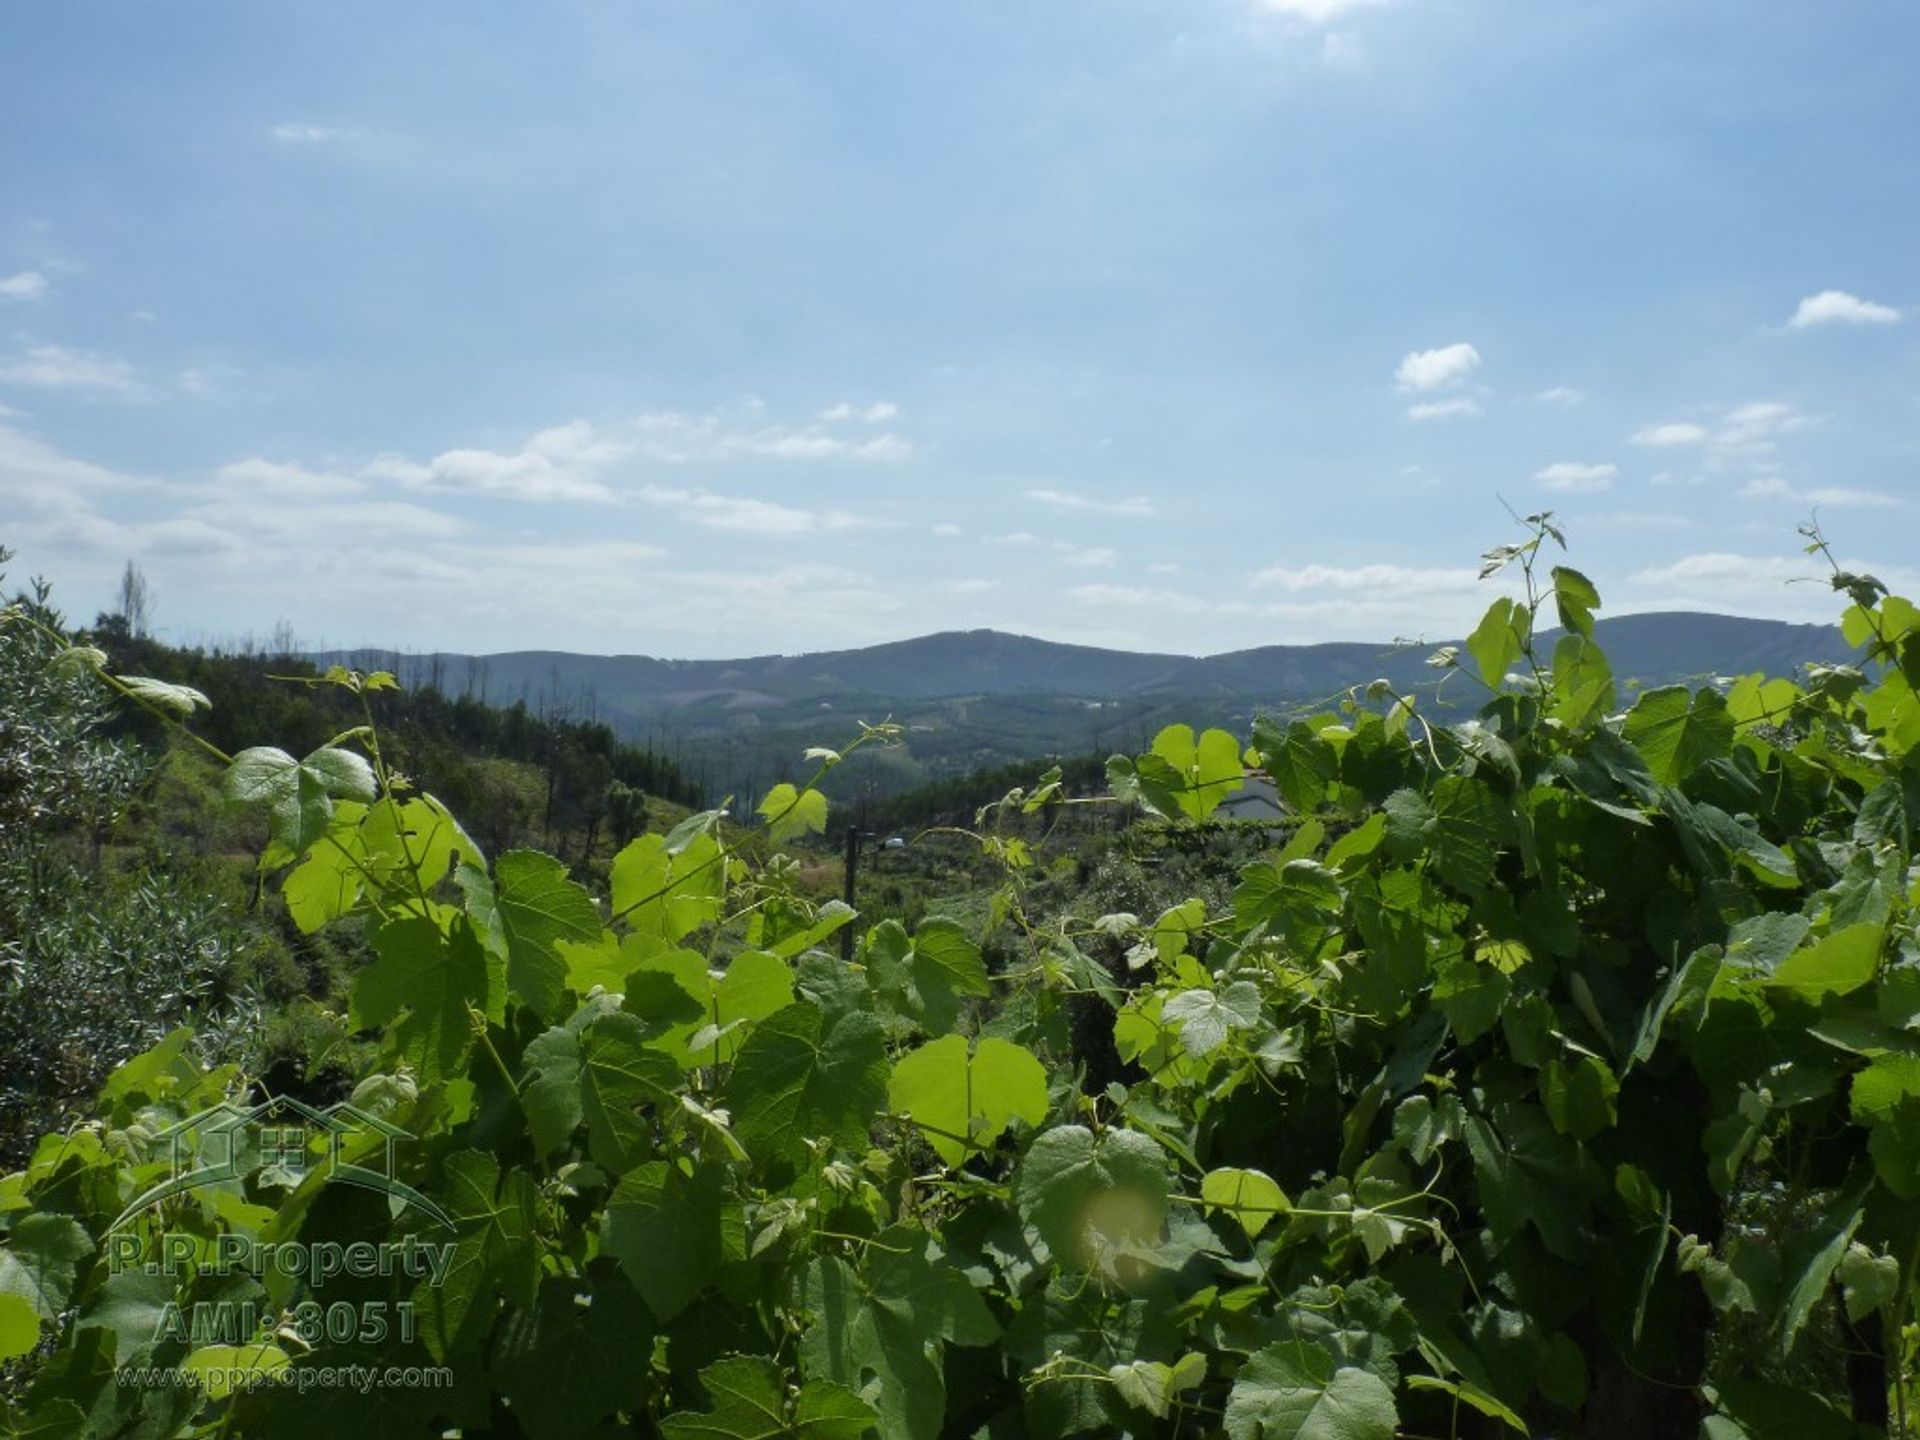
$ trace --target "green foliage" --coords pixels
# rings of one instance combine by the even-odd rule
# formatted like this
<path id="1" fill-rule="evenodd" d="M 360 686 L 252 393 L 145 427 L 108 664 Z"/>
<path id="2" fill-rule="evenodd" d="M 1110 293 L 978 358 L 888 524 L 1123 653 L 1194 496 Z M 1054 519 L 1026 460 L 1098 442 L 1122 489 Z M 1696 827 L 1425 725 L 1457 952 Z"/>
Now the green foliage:
<path id="1" fill-rule="evenodd" d="M 981 813 L 972 841 L 1005 868 L 982 922 L 869 923 L 852 963 L 818 947 L 847 917 L 803 898 L 774 846 L 820 806 L 798 787 L 745 830 L 714 814 L 623 848 L 607 896 L 536 851 L 486 856 L 436 801 L 396 793 L 371 732 L 359 736 L 376 792 L 349 766 L 278 759 L 236 789 L 279 819 L 267 862 L 295 886 L 302 924 L 370 933 L 348 1020 L 366 1049 L 354 1105 L 387 1127 L 325 1142 L 360 1173 L 393 1146 L 391 1186 L 376 1193 L 251 1153 L 236 1175 L 155 1201 L 169 1125 L 244 1086 L 236 1072 L 203 1069 L 183 1034 L 119 1070 L 100 1095 L 97 1126 L 47 1138 L 1 1187 L 0 1346 L 19 1353 L 12 1430 L 275 1435 L 379 1422 L 397 1432 L 708 1437 L 1223 1435 L 1230 1440 L 1387 1440 L 1397 1434 L 1845 1435 L 1911 1413 L 1920 1160 L 1920 954 L 1913 883 L 1920 702 L 1898 663 L 1737 691 L 1653 692 L 1620 717 L 1590 629 L 1598 594 L 1571 570 L 1535 579 L 1552 522 L 1535 516 L 1527 540 L 1489 558 L 1516 578 L 1468 647 L 1490 697 L 1471 722 L 1441 723 L 1387 692 L 1328 716 L 1262 723 L 1251 745 L 1175 727 L 1110 769 L 1117 796 L 1171 854 L 1229 844 L 1204 823 L 1255 761 L 1299 815 L 1284 835 L 1244 836 L 1225 880 L 1196 866 L 1136 900 L 1102 878 L 1076 908 L 1020 826 L 1066 800 L 1050 780 Z M 216 1254 L 222 1240 L 433 1247 L 437 1271 L 342 1277 L 115 1270 L 127 1240 Z M 130 1390 L 113 1376 L 134 1354 L 218 1376 L 353 1363 L 446 1366 L 451 1385 L 363 1399 L 272 1389 Z M 414 1330 L 291 1337 L 276 1322 L 307 1304 L 404 1302 Z M 169 1338 L 154 1316 L 212 1298 L 222 1285 L 270 1303 L 248 1334 Z M 1878 655 L 1903 658 L 1915 617 L 1856 577 L 1835 577 L 1859 602 L 1848 623 Z M 1119 1065 L 1097 1076 L 1081 1020 L 1104 1017 Z M 1533 642 L 1549 594 L 1567 633 L 1546 658 Z"/>
<path id="2" fill-rule="evenodd" d="M 16 1163 L 39 1133 L 79 1119 L 107 1072 L 191 1017 L 210 1053 L 252 1049 L 262 986 L 283 978 L 285 954 L 264 926 L 244 912 L 244 889 L 203 847 L 151 834 L 131 819 L 146 792 L 170 777 L 140 746 L 113 734 L 129 703 L 154 703 L 152 690 L 124 679 L 103 680 L 106 656 L 95 647 L 73 644 L 43 582 L 0 611 L 0 1160 Z"/>
<path id="3" fill-rule="evenodd" d="M 911 1118 L 923 1131 L 931 1147 L 950 1165 L 959 1166 L 968 1154 L 988 1147 L 1016 1118 L 1031 1126 L 1042 1123 L 1050 1106 L 1044 1069 L 1028 1050 L 998 1037 L 982 1037 L 970 1052 L 966 1037 L 951 1033 L 909 1052 L 895 1064 L 889 1080 L 889 1103 L 894 1110 Z"/>
<path id="4" fill-rule="evenodd" d="M 767 821 L 769 838 L 772 843 L 779 844 L 809 833 L 818 834 L 825 829 L 827 809 L 826 797 L 817 790 L 796 791 L 794 785 L 784 782 L 773 787 L 764 798 L 757 812 Z"/>

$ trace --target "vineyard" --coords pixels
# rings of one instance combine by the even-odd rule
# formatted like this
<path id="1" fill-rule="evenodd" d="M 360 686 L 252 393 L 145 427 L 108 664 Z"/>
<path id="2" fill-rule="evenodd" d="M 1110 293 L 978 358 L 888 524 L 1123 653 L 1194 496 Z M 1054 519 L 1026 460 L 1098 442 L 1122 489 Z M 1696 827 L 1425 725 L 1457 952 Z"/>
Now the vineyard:
<path id="1" fill-rule="evenodd" d="M 339 669 L 319 678 L 358 718 L 301 757 L 263 743 L 218 757 L 228 800 L 265 821 L 260 883 L 305 935 L 353 931 L 371 948 L 339 1019 L 368 1057 L 342 1106 L 278 1097 L 183 1028 L 111 1072 L 89 1121 L 43 1137 L 0 1192 L 0 1433 L 27 1436 L 665 1436 L 671 1440 L 1118 1436 L 1299 1440 L 1536 1436 L 1815 1440 L 1920 1434 L 1920 609 L 1836 565 L 1831 581 L 1856 663 L 1631 693 L 1592 638 L 1596 587 L 1554 558 L 1554 521 L 1536 515 L 1519 542 L 1489 552 L 1482 577 L 1512 583 L 1463 645 L 1432 657 L 1453 704 L 1444 723 L 1383 682 L 1313 713 L 1256 721 L 1249 736 L 1169 726 L 1145 753 L 1113 758 L 1098 796 L 1044 775 L 980 810 L 970 838 L 1000 874 L 985 925 L 874 923 L 802 889 L 794 855 L 830 822 L 818 780 L 889 727 L 808 755 L 815 781 L 774 787 L 747 814 L 713 810 L 624 844 L 603 883 L 533 849 L 484 854 L 454 812 L 387 764 L 376 719 L 390 676 Z M 1059 914 L 1034 902 L 1059 813 L 1115 806 L 1204 851 L 1217 807 L 1258 769 L 1290 813 L 1219 904 L 1186 898 L 1157 913 Z M 47 642 L 49 670 L 190 730 L 204 695 L 120 669 L 17 603 L 0 634 Z"/>

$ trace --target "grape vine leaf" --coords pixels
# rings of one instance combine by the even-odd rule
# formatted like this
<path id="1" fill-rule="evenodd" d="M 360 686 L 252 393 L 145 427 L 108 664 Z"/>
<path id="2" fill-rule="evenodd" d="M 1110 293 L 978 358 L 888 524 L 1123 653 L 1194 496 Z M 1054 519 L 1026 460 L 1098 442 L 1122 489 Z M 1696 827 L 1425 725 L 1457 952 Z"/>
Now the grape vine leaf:
<path id="1" fill-rule="evenodd" d="M 1812 1217 L 1810 1223 L 1790 1236 L 1781 1247 L 1780 1303 L 1776 1319 L 1776 1330 L 1782 1354 L 1786 1354 L 1817 1304 L 1825 1294 L 1864 1217 L 1864 1204 L 1873 1182 L 1873 1171 L 1864 1167 Z"/>
<path id="2" fill-rule="evenodd" d="M 1435 871 L 1452 886 L 1470 896 L 1478 896 L 1492 880 L 1500 845 L 1511 835 L 1511 819 L 1496 790 L 1479 779 L 1450 774 L 1435 784 L 1431 799 L 1408 787 L 1395 791 L 1384 803 L 1387 842 L 1394 854 L 1405 857 L 1426 854 Z"/>
<path id="3" fill-rule="evenodd" d="M 689 834 L 676 846 L 675 836 L 643 835 L 624 847 L 613 860 L 609 880 L 612 910 L 650 950 L 675 946 L 698 928 L 719 918 L 723 904 L 726 875 L 726 853 L 714 835 L 704 830 Z"/>
<path id="4" fill-rule="evenodd" d="M 251 747 L 235 755 L 222 780 L 226 798 L 238 804 L 266 809 L 270 838 L 285 850 L 287 861 L 302 855 L 321 838 L 333 817 L 335 798 L 367 803 L 377 798 L 378 786 L 368 762 L 356 753 L 325 746 L 300 761 L 274 747 Z"/>
<path id="5" fill-rule="evenodd" d="M 357 822 L 349 844 L 357 843 L 367 868 L 385 878 L 430 891 L 448 876 L 456 862 L 483 868 L 482 853 L 446 807 L 431 795 L 421 795 L 400 803 L 388 797 L 370 806 Z M 344 820 L 350 812 L 343 806 L 335 814 Z"/>
<path id="6" fill-rule="evenodd" d="M 1224 1166 L 1209 1172 L 1202 1179 L 1201 1196 L 1207 1206 L 1228 1212 L 1251 1238 L 1257 1237 L 1271 1221 L 1291 1208 L 1289 1200 L 1280 1186 L 1261 1170 Z"/>
<path id="7" fill-rule="evenodd" d="M 1680 684 L 1647 691 L 1628 713 L 1622 727 L 1622 736 L 1637 748 L 1654 778 L 1664 784 L 1678 784 L 1704 763 L 1730 754 L 1735 727 L 1724 698 L 1715 690 L 1703 687 L 1696 695 Z"/>
<path id="8" fill-rule="evenodd" d="M 351 853 L 341 848 L 329 845 L 314 847 L 303 861 L 288 871 L 282 883 L 282 893 L 289 915 L 303 934 L 312 934 L 348 913 L 358 901 L 362 893 L 362 880 Z"/>
<path id="9" fill-rule="evenodd" d="M 1333 1358 L 1321 1348 L 1294 1343 L 1273 1344 L 1251 1356 L 1240 1370 L 1228 1398 L 1223 1424 L 1230 1440 L 1393 1440 L 1398 1420 L 1393 1391 L 1381 1377 L 1359 1367 L 1336 1367 Z"/>
<path id="10" fill-rule="evenodd" d="M 686 1069 L 734 1061 L 752 1025 L 788 1006 L 794 999 L 794 976 L 786 961 L 767 951 L 746 950 L 736 953 L 723 972 L 712 971 L 703 957 L 688 949 L 649 952 L 627 979 L 627 1009 L 639 1010 L 645 1006 L 643 991 L 652 995 L 656 1005 L 671 999 L 674 1018 L 659 1028 L 649 1041 Z M 668 982 L 696 1002 L 683 1014 L 671 993 L 659 987 Z"/>
<path id="11" fill-rule="evenodd" d="M 1552 568 L 1551 575 L 1558 617 L 1564 630 L 1591 641 L 1594 628 L 1593 611 L 1600 607 L 1600 597 L 1595 586 L 1584 574 L 1570 567 L 1556 567 Z"/>
<path id="12" fill-rule="evenodd" d="M 1811 1001 L 1826 994 L 1847 994 L 1871 982 L 1878 966 L 1884 928 L 1878 923 L 1859 923 L 1837 930 L 1808 947 L 1797 951 L 1781 962 L 1769 978 L 1772 985 L 1789 990 Z"/>
<path id="13" fill-rule="evenodd" d="M 736 1059 L 745 1037 L 743 1029 L 790 1005 L 795 999 L 793 973 L 786 960 L 767 950 L 745 950 L 735 954 L 724 971 L 711 981 L 706 1023 L 688 1039 L 692 1054 L 697 1064 L 730 1063 Z"/>
<path id="14" fill-rule="evenodd" d="M 733 1113 L 736 1137 L 758 1161 L 799 1157 L 807 1139 L 827 1138 L 846 1149 L 865 1150 L 870 1122 L 885 1102 L 888 1074 L 884 1029 L 873 1015 L 852 1011 L 826 1029 L 819 1009 L 803 1001 L 786 1007 L 761 1021 L 743 1045 L 722 1092 L 722 1103 Z"/>
<path id="15" fill-rule="evenodd" d="M 30 1299 L 16 1293 L 0 1292 L 0 1361 L 10 1360 L 30 1353 L 37 1346 L 40 1336 L 40 1319 L 34 1304 Z"/>
<path id="16" fill-rule="evenodd" d="M 0 1295 L 16 1295 L 31 1305 L 42 1320 L 56 1320 L 70 1299 L 78 1265 L 96 1247 L 86 1231 L 70 1217 L 52 1212 L 27 1214 L 13 1225 L 4 1247 L 0 1247 Z"/>
<path id="17" fill-rule="evenodd" d="M 1112 1247 L 1153 1242 L 1164 1220 L 1169 1194 L 1168 1160 L 1150 1137 L 1133 1130 L 1111 1129 L 1098 1136 L 1084 1126 L 1072 1125 L 1049 1128 L 1033 1142 L 1016 1173 L 1013 1196 L 1024 1218 L 1037 1229 L 1060 1265 L 1091 1267 Z"/>
<path id="18" fill-rule="evenodd" d="M 566 1440 L 593 1433 L 595 1426 L 618 1410 L 638 1411 L 647 1399 L 653 1336 L 651 1320 L 638 1295 L 602 1260 L 581 1277 L 549 1275 L 542 1281 L 535 1306 L 508 1312 L 493 1346 L 489 1369 L 497 1377 L 519 1421 L 535 1440 Z"/>
<path id="19" fill-rule="evenodd" d="M 1498 1399 L 1468 1382 L 1451 1380 L 1417 1373 L 1406 1378 L 1409 1389 L 1438 1391 L 1503 1424 L 1509 1429 L 1524 1437 L 1533 1435 L 1533 1431 L 1519 1415 Z"/>
<path id="20" fill-rule="evenodd" d="M 1465 1132 L 1484 1218 L 1498 1243 L 1507 1245 L 1531 1222 L 1550 1251 L 1568 1260 L 1584 1260 L 1592 1245 L 1587 1223 L 1591 1200 L 1607 1186 L 1586 1151 L 1577 1142 L 1557 1132 L 1540 1108 L 1515 1102 L 1498 1108 L 1494 1123 L 1478 1115 L 1467 1119 Z"/>
<path id="21" fill-rule="evenodd" d="M 799 1358 L 807 1375 L 863 1388 L 868 1373 L 878 1378 L 874 1401 L 883 1435 L 935 1440 L 942 1432 L 946 1393 L 940 1364 L 944 1343 L 987 1344 L 997 1337 L 998 1327 L 963 1272 L 951 1266 L 931 1262 L 924 1256 L 925 1235 L 897 1226 L 879 1235 L 867 1274 L 864 1278 L 836 1256 L 816 1259 L 809 1268 L 806 1283 L 807 1306 L 817 1321 L 802 1336 Z"/>
<path id="22" fill-rule="evenodd" d="M 1255 1028 L 1262 1018 L 1262 998 L 1258 986 L 1250 981 L 1233 981 L 1219 992 L 1201 987 L 1180 990 L 1167 999 L 1161 1013 L 1163 1021 L 1178 1028 L 1181 1041 L 1189 1055 L 1200 1059 L 1223 1044 L 1232 1030 Z"/>
<path id="23" fill-rule="evenodd" d="M 966 1038 L 952 1033 L 909 1052 L 896 1063 L 889 1081 L 889 1105 L 918 1124 L 932 1147 L 949 1166 L 959 1166 L 970 1151 L 984 1148 L 1016 1118 L 1037 1126 L 1049 1110 L 1045 1070 L 1031 1052 L 1002 1038 L 989 1037 L 979 1040 L 970 1056 Z"/>
<path id="24" fill-rule="evenodd" d="M 538 1200 L 531 1175 L 513 1168 L 503 1173 L 492 1154 L 466 1149 L 448 1157 L 444 1165 L 444 1206 L 455 1222 L 454 1248 L 441 1283 L 423 1280 L 414 1295 L 421 1334 L 429 1352 L 439 1361 L 480 1344 L 493 1326 L 499 1296 L 522 1308 L 534 1303 L 539 1249 L 533 1233 Z"/>
<path id="25" fill-rule="evenodd" d="M 160 708 L 181 719 L 190 718 L 197 709 L 211 709 L 211 702 L 203 692 L 192 686 L 141 676 L 115 676 L 119 683 L 132 696 Z"/>
<path id="26" fill-rule="evenodd" d="M 1614 707 L 1617 695 L 1612 671 L 1603 650 L 1590 639 L 1571 633 L 1562 636 L 1555 646 L 1553 657 L 1551 714 L 1554 719 L 1574 730 L 1581 730 L 1605 716 Z"/>
<path id="27" fill-rule="evenodd" d="M 1154 739 L 1150 753 L 1166 762 L 1178 776 L 1175 800 L 1179 811 L 1195 822 L 1205 821 L 1229 794 L 1244 787 L 1244 771 L 1239 742 L 1225 730 L 1209 729 L 1196 738 L 1191 726 L 1176 724 L 1164 728 Z"/>
<path id="28" fill-rule="evenodd" d="M 729 1356 L 700 1371 L 700 1381 L 713 1407 L 705 1412 L 680 1411 L 663 1418 L 660 1428 L 669 1440 L 860 1440 L 872 1432 L 878 1416 L 853 1390 L 828 1380 L 809 1380 L 789 1405 L 785 1375 L 774 1360 L 756 1356 Z"/>
<path id="29" fill-rule="evenodd" d="M 543 1155 L 552 1155 L 583 1121 L 588 1127 L 590 1157 L 610 1174 L 622 1174 L 644 1159 L 651 1148 L 652 1121 L 640 1112 L 647 1106 L 677 1106 L 681 1078 L 678 1066 L 664 1053 L 647 1047 L 648 1025 L 637 1015 L 622 1011 L 598 1014 L 584 1008 L 564 1025 L 551 1028 L 528 1044 L 523 1058 L 529 1074 L 521 1092 L 535 1148 Z"/>
<path id="30" fill-rule="evenodd" d="M 991 993 L 990 980 L 980 951 L 957 922 L 938 916 L 924 919 L 910 937 L 899 921 L 887 920 L 869 930 L 864 953 L 873 989 L 895 1012 L 920 1024 L 932 1035 L 948 1033 L 958 1018 L 961 996 L 983 997 Z"/>
<path id="31" fill-rule="evenodd" d="M 819 834 L 825 831 L 828 808 L 827 799 L 823 792 L 810 788 L 800 792 L 793 784 L 783 782 L 770 789 L 756 811 L 768 824 L 768 837 L 771 844 L 778 845 L 807 834 Z"/>
<path id="32" fill-rule="evenodd" d="M 1169 1413 L 1172 1399 L 1184 1390 L 1195 1388 L 1204 1381 L 1206 1369 L 1205 1356 L 1196 1352 L 1188 1352 L 1174 1366 L 1158 1361 L 1138 1360 L 1109 1366 L 1108 1375 L 1123 1402 L 1159 1418 L 1163 1418 Z"/>
<path id="33" fill-rule="evenodd" d="M 1294 721 L 1283 729 L 1276 722 L 1262 716 L 1253 723 L 1254 744 L 1280 798 L 1295 811 L 1309 816 L 1324 803 L 1329 785 L 1337 771 L 1337 759 L 1330 744 L 1303 721 Z"/>
<path id="34" fill-rule="evenodd" d="M 169 1306 L 178 1300 L 175 1278 L 162 1274 L 148 1274 L 144 1270 L 132 1269 L 113 1274 L 95 1291 L 77 1325 L 83 1328 L 105 1328 L 116 1336 L 115 1360 L 126 1364 L 153 1348 L 156 1338 L 164 1334 L 162 1324 Z"/>
<path id="35" fill-rule="evenodd" d="M 1524 653 L 1530 636 L 1527 608 L 1506 597 L 1501 597 L 1493 602 L 1474 631 L 1465 642 L 1466 648 L 1475 661 L 1483 681 L 1490 688 L 1499 690 L 1510 665 Z"/>
<path id="36" fill-rule="evenodd" d="M 663 1322 L 675 1317 L 698 1297 L 723 1261 L 746 1257 L 744 1213 L 723 1167 L 707 1163 L 689 1171 L 679 1161 L 655 1160 L 627 1172 L 610 1197 L 601 1223 L 602 1250 L 618 1262 L 653 1314 Z"/>
<path id="37" fill-rule="evenodd" d="M 416 914 L 380 926 L 371 937 L 376 960 L 356 975 L 350 1001 L 351 1020 L 358 1028 L 387 1027 L 388 1037 L 424 1080 L 453 1077 L 474 1038 L 468 1007 L 488 1011 L 490 973 L 486 954 L 464 916 L 456 917 L 450 932 L 443 932 L 433 920 Z"/>
<path id="38" fill-rule="evenodd" d="M 568 961 L 556 947 L 560 941 L 591 945 L 603 934 L 600 916 L 591 896 L 569 877 L 564 863 L 542 852 L 522 850 L 503 853 L 494 864 L 495 906 L 507 947 L 509 987 L 542 1019 L 552 1017 L 567 983 Z"/>

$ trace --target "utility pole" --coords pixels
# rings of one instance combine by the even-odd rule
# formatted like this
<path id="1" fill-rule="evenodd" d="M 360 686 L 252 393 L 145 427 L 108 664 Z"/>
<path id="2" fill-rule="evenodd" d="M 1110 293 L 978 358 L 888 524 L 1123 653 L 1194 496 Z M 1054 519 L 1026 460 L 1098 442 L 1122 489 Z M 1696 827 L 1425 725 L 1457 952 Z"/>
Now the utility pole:
<path id="1" fill-rule="evenodd" d="M 856 882 L 860 842 L 863 837 L 859 826 L 850 823 L 847 829 L 845 847 L 843 898 L 849 909 L 855 909 Z M 841 949 L 843 962 L 852 963 L 854 938 L 856 926 L 850 921 L 841 931 Z"/>

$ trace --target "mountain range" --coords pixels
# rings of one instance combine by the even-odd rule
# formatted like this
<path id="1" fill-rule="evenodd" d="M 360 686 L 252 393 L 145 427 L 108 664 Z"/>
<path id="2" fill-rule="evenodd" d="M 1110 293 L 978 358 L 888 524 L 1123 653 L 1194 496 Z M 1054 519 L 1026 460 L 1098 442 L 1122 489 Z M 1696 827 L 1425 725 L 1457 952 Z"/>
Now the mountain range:
<path id="1" fill-rule="evenodd" d="M 354 651 L 315 658 L 395 671 L 404 682 L 603 720 L 630 737 L 650 740 L 705 777 L 710 790 L 743 792 L 793 774 L 807 745 L 843 742 L 853 719 L 892 719 L 907 726 L 906 744 L 869 761 L 857 772 L 875 793 L 1008 760 L 1144 746 L 1158 726 L 1173 720 L 1242 726 L 1258 710 L 1300 707 L 1384 677 L 1402 691 L 1431 692 L 1439 674 L 1425 662 L 1437 646 L 1358 642 L 1268 646 L 1202 657 L 1110 650 L 980 629 L 942 633 L 854 649 L 706 661 L 530 650 L 480 656 Z M 1596 631 L 1618 678 L 1648 685 L 1757 671 L 1791 675 L 1804 663 L 1849 661 L 1854 656 L 1836 627 L 1692 612 L 1658 612 L 1602 619 Z"/>

